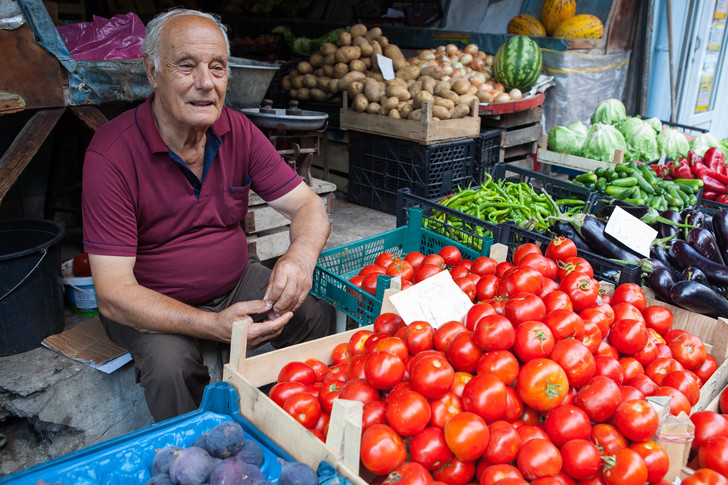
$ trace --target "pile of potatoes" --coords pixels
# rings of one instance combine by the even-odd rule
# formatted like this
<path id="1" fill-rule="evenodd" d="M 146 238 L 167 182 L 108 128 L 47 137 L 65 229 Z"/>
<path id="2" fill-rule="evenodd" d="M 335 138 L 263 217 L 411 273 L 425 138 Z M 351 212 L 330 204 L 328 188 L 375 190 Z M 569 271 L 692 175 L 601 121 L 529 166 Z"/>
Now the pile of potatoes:
<path id="1" fill-rule="evenodd" d="M 431 103 L 433 120 L 453 119 L 468 116 L 472 106 L 479 101 L 477 96 L 478 88 L 466 79 L 450 79 L 439 65 L 430 65 L 423 68 L 409 63 L 398 46 L 389 43 L 378 27 L 370 29 L 361 24 L 355 24 L 340 34 L 336 44 L 326 43 L 322 45 L 319 52 L 310 56 L 309 60 L 300 62 L 294 70 L 282 79 L 282 85 L 292 99 L 322 101 L 343 92 L 347 91 L 353 110 L 403 119 L 421 120 L 423 104 L 427 102 Z M 384 81 L 376 60 L 377 53 L 391 58 L 396 78 Z"/>

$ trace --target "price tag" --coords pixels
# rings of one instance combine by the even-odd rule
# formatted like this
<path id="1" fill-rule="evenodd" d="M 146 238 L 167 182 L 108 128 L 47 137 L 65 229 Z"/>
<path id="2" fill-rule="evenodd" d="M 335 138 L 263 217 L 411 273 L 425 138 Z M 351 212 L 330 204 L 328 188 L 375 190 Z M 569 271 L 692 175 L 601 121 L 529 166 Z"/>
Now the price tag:
<path id="1" fill-rule="evenodd" d="M 416 320 L 423 320 L 429 322 L 435 329 L 451 320 L 461 320 L 473 304 L 453 280 L 448 271 L 443 271 L 411 287 L 391 296 L 390 301 L 407 325 Z"/>
<path id="2" fill-rule="evenodd" d="M 651 244 L 657 235 L 657 231 L 636 217 L 630 214 L 618 206 L 616 206 L 605 227 L 605 233 L 613 237 L 618 241 L 634 251 L 646 257 L 649 257 Z"/>
<path id="3" fill-rule="evenodd" d="M 395 76 L 392 59 L 389 58 L 380 54 L 377 54 L 377 63 L 384 79 L 386 80 L 390 80 L 395 78 Z"/>

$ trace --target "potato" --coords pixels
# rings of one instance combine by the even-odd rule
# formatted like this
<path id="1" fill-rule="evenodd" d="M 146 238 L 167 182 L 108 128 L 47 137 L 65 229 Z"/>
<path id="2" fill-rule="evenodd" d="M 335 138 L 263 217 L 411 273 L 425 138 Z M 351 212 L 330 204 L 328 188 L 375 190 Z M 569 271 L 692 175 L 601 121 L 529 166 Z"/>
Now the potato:
<path id="1" fill-rule="evenodd" d="M 422 82 L 423 90 L 425 90 L 431 93 L 434 93 L 434 88 L 436 84 L 437 81 L 431 77 L 427 76 L 423 78 L 422 77 Z"/>
<path id="2" fill-rule="evenodd" d="M 435 97 L 434 101 L 434 105 L 442 106 L 443 107 L 449 110 L 454 108 L 455 104 L 452 100 L 444 98 L 437 96 L 439 97 Z"/>
<path id="3" fill-rule="evenodd" d="M 391 85 L 386 88 L 385 94 L 390 97 L 396 97 L 399 101 L 404 101 L 410 98 L 410 94 L 409 91 L 401 86 L 395 85 Z"/>
<path id="4" fill-rule="evenodd" d="M 317 88 L 326 92 L 328 92 L 329 88 L 329 82 L 331 81 L 331 77 L 321 76 L 320 75 L 317 79 Z"/>
<path id="5" fill-rule="evenodd" d="M 395 109 L 391 109 L 388 115 L 391 118 L 400 119 L 401 117 L 399 110 Z"/>
<path id="6" fill-rule="evenodd" d="M 349 86 L 352 82 L 358 81 L 363 83 L 366 79 L 366 75 L 359 71 L 351 71 L 339 79 L 339 84 L 338 86 L 340 90 L 348 90 Z"/>
<path id="7" fill-rule="evenodd" d="M 292 89 L 292 84 L 290 75 L 287 75 L 282 78 L 281 82 L 282 88 L 286 91 L 290 91 L 288 90 Z"/>
<path id="8" fill-rule="evenodd" d="M 493 96 L 490 91 L 485 91 L 479 90 L 477 94 L 476 95 L 480 102 L 483 103 L 492 103 L 493 101 Z"/>
<path id="9" fill-rule="evenodd" d="M 452 84 L 451 89 L 460 95 L 466 94 L 470 86 L 472 86 L 468 80 L 462 79 L 456 79 Z"/>
<path id="10" fill-rule="evenodd" d="M 310 98 L 316 101 L 324 101 L 329 98 L 329 94 L 323 90 L 318 88 L 312 88 L 310 91 Z"/>
<path id="11" fill-rule="evenodd" d="M 370 57 L 371 61 L 371 69 L 376 72 L 380 72 L 380 68 L 379 70 L 377 55 L 383 55 L 382 49 L 380 45 L 376 40 L 371 42 L 372 49 L 372 53 Z"/>
<path id="12" fill-rule="evenodd" d="M 352 45 L 357 46 L 361 49 L 361 57 L 367 57 L 371 56 L 373 49 L 371 45 L 368 40 L 361 36 L 357 36 L 352 39 Z"/>
<path id="13" fill-rule="evenodd" d="M 371 78 L 370 78 L 365 81 L 364 86 L 364 93 L 367 98 L 370 102 L 378 102 L 381 98 L 381 96 L 385 93 L 385 89 L 383 83 Z"/>
<path id="14" fill-rule="evenodd" d="M 471 109 L 465 104 L 460 103 L 450 110 L 451 119 L 457 119 L 467 117 Z"/>
<path id="15" fill-rule="evenodd" d="M 383 48 L 383 52 L 386 57 L 388 57 L 394 61 L 402 59 L 406 59 L 398 46 L 391 44 L 386 45 L 382 44 L 381 40 L 378 40 L 378 42 Z"/>
<path id="16" fill-rule="evenodd" d="M 423 118 L 423 113 L 422 109 L 416 109 L 412 111 L 411 111 L 408 117 L 408 119 L 416 121 L 421 121 Z"/>
<path id="17" fill-rule="evenodd" d="M 448 91 L 442 91 L 440 95 L 443 98 L 451 100 L 454 104 L 458 104 L 459 102 L 459 98 L 460 98 L 458 94 L 451 90 L 446 90 Z"/>
<path id="18" fill-rule="evenodd" d="M 324 63 L 324 56 L 319 53 L 315 53 L 310 56 L 309 62 L 314 68 L 318 67 L 322 67 Z"/>
<path id="19" fill-rule="evenodd" d="M 299 62 L 296 68 L 301 74 L 309 74 L 313 72 L 313 68 L 312 64 L 306 61 L 302 61 L 300 62 Z"/>
<path id="20" fill-rule="evenodd" d="M 331 54 L 335 53 L 338 48 L 335 43 L 327 42 L 322 44 L 319 50 L 321 54 L 325 57 L 330 54 Z"/>
<path id="21" fill-rule="evenodd" d="M 406 81 L 407 88 L 408 90 L 414 85 L 415 81 L 414 79 L 411 79 Z"/>
<path id="22" fill-rule="evenodd" d="M 414 98 L 419 92 L 423 90 L 422 83 L 423 82 L 418 80 L 413 83 L 408 89 L 410 92 L 411 97 Z"/>
<path id="23" fill-rule="evenodd" d="M 347 64 L 341 63 L 337 63 L 337 64 L 333 66 L 332 78 L 333 77 L 339 79 L 343 77 L 351 71 L 349 71 L 349 67 Z"/>
<path id="24" fill-rule="evenodd" d="M 298 96 L 297 91 L 297 89 L 289 89 L 288 92 L 289 97 L 293 99 L 298 99 L 297 96 Z"/>
<path id="25" fill-rule="evenodd" d="M 366 70 L 370 70 L 371 68 L 371 58 L 369 57 L 362 57 L 360 60 L 364 63 Z"/>
<path id="26" fill-rule="evenodd" d="M 323 72 L 323 76 L 328 77 L 333 77 L 334 71 L 334 67 L 335 66 L 327 64 L 322 67 Z"/>
<path id="27" fill-rule="evenodd" d="M 455 103 L 458 104 L 463 104 L 469 108 L 469 109 L 478 98 L 475 95 L 471 94 L 464 94 L 459 97 L 459 103 Z"/>
<path id="28" fill-rule="evenodd" d="M 381 105 L 383 110 L 387 112 L 392 109 L 396 109 L 398 106 L 400 101 L 399 98 L 393 96 L 389 97 L 385 93 L 380 100 Z"/>
<path id="29" fill-rule="evenodd" d="M 356 25 L 352 25 L 349 29 L 349 32 L 352 37 L 364 36 L 367 32 L 367 27 L 363 24 L 354 24 Z"/>
<path id="30" fill-rule="evenodd" d="M 310 89 L 304 87 L 297 90 L 297 99 L 302 100 L 309 100 L 310 98 Z"/>
<path id="31" fill-rule="evenodd" d="M 327 65 L 332 65 L 332 66 L 336 64 L 335 54 L 333 53 L 326 55 L 324 59 L 324 64 Z"/>
<path id="32" fill-rule="evenodd" d="M 304 87 L 303 82 L 303 75 L 298 74 L 300 75 L 292 76 L 291 79 L 291 83 L 294 89 L 300 89 Z"/>
<path id="33" fill-rule="evenodd" d="M 441 96 L 441 93 L 449 91 L 451 91 L 451 87 L 449 82 L 447 81 L 438 81 L 435 85 L 432 93 L 438 96 Z"/>
<path id="34" fill-rule="evenodd" d="M 422 90 L 418 93 L 413 100 L 413 104 L 414 108 L 419 109 L 423 107 L 423 103 L 427 102 L 434 103 L 435 99 L 433 95 L 427 91 Z"/>
<path id="35" fill-rule="evenodd" d="M 328 84 L 328 92 L 332 94 L 337 94 L 339 91 L 338 85 L 339 81 L 339 79 L 331 79 Z"/>
<path id="36" fill-rule="evenodd" d="M 335 54 L 336 63 L 337 62 L 343 63 L 347 64 L 353 60 L 360 58 L 361 54 L 361 49 L 356 46 L 346 46 L 338 48 Z"/>
<path id="37" fill-rule="evenodd" d="M 326 76 L 325 72 L 323 68 L 318 68 L 314 70 L 313 75 L 317 77 L 321 77 Z"/>
<path id="38" fill-rule="evenodd" d="M 353 99 L 352 104 L 353 109 L 359 112 L 365 112 L 369 103 L 366 97 L 362 93 L 358 93 Z"/>
<path id="39" fill-rule="evenodd" d="M 478 87 L 474 85 L 471 84 L 466 94 L 469 94 L 474 95 L 477 93 L 478 89 Z"/>
<path id="40" fill-rule="evenodd" d="M 348 92 L 350 97 L 353 98 L 358 95 L 361 94 L 363 95 L 363 91 L 364 87 L 363 83 L 358 81 L 355 81 L 350 83 L 347 89 Z"/>
<path id="41" fill-rule="evenodd" d="M 411 65 L 407 65 L 401 68 L 396 71 L 396 77 L 405 80 L 405 81 L 410 80 L 415 80 L 419 77 L 420 73 L 420 68 L 417 66 Z"/>
<path id="42" fill-rule="evenodd" d="M 433 116 L 439 118 L 437 119 L 443 120 L 450 119 L 451 115 L 449 110 L 448 109 L 441 106 L 435 105 L 432 108 L 432 112 Z"/>
<path id="43" fill-rule="evenodd" d="M 445 73 L 440 66 L 436 65 L 430 65 L 425 67 L 421 71 L 421 76 L 428 76 L 436 80 L 441 80 Z"/>
<path id="44" fill-rule="evenodd" d="M 388 38 L 382 35 L 377 38 L 377 40 L 383 48 L 384 47 L 388 45 L 389 45 Z"/>
<path id="45" fill-rule="evenodd" d="M 342 47 L 351 45 L 352 37 L 350 33 L 345 31 L 340 33 L 338 37 L 336 42 L 339 47 Z"/>
<path id="46" fill-rule="evenodd" d="M 305 74 L 303 77 L 303 87 L 310 88 L 308 89 L 317 87 L 317 77 L 312 74 Z"/>
<path id="47" fill-rule="evenodd" d="M 406 103 L 401 103 L 399 108 L 398 109 L 402 118 L 404 119 L 408 119 L 410 114 L 414 109 L 414 105 L 408 102 L 404 102 Z"/>
<path id="48" fill-rule="evenodd" d="M 367 113 L 376 114 L 380 114 L 381 109 L 381 105 L 377 102 L 370 102 L 367 106 L 366 111 Z"/>
<path id="49" fill-rule="evenodd" d="M 376 27 L 369 29 L 364 36 L 366 39 L 370 41 L 375 40 L 379 37 L 382 36 L 382 32 L 381 28 L 377 27 Z"/>
<path id="50" fill-rule="evenodd" d="M 370 72 L 368 76 L 381 82 L 384 82 L 384 79 L 381 73 L 375 72 Z"/>
<path id="51" fill-rule="evenodd" d="M 365 72 L 366 70 L 366 66 L 362 60 L 360 59 L 354 59 L 356 60 L 352 60 L 349 64 L 349 70 L 352 71 L 356 71 Z"/>

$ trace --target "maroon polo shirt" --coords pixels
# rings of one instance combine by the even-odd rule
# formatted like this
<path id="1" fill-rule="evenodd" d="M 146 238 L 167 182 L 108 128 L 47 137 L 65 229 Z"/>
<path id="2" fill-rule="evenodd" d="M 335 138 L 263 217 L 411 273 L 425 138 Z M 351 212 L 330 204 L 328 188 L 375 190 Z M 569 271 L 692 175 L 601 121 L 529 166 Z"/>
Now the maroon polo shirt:
<path id="1" fill-rule="evenodd" d="M 241 113 L 225 107 L 208 138 L 208 143 L 216 134 L 222 142 L 199 188 L 199 199 L 195 194 L 195 189 L 178 164 L 170 157 L 169 150 L 158 133 L 152 116 L 150 96 L 144 103 L 101 126 L 96 132 L 86 152 L 83 174 L 83 237 L 85 251 L 91 254 L 136 257 L 134 273 L 139 284 L 189 304 L 198 305 L 229 292 L 241 276 L 247 262 L 247 241 L 240 224 L 247 212 L 249 191 L 253 190 L 266 201 L 272 201 L 286 194 L 302 182 L 296 172 L 286 164 L 265 136 Z"/>

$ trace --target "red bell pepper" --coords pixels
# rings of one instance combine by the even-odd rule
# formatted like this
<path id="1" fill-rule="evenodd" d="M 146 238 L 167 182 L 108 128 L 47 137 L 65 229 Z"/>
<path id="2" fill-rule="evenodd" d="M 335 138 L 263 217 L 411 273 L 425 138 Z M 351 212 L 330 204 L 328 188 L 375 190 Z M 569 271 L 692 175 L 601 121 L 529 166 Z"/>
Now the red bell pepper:
<path id="1" fill-rule="evenodd" d="M 726 174 L 726 163 L 725 156 L 722 150 L 716 147 L 710 147 L 705 153 L 703 157 L 704 161 L 703 163 L 708 166 L 712 170 L 720 174 Z"/>
<path id="2" fill-rule="evenodd" d="M 672 162 L 669 164 L 670 168 L 669 174 L 674 178 L 678 178 L 691 179 L 695 178 L 692 173 L 690 165 L 685 157 L 681 157 L 678 161 Z"/>
<path id="3" fill-rule="evenodd" d="M 694 174 L 700 179 L 704 175 L 710 176 L 720 182 L 721 184 L 728 185 L 728 175 L 719 173 L 707 167 L 707 165 L 700 163 L 696 163 L 691 169 Z"/>
<path id="4" fill-rule="evenodd" d="M 661 179 L 665 179 L 667 177 L 671 178 L 667 169 L 667 165 L 655 164 L 650 164 L 649 166 L 652 171 L 654 172 L 657 177 Z"/>
<path id="5" fill-rule="evenodd" d="M 689 150 L 688 153 L 687 159 L 690 166 L 694 165 L 696 163 L 703 163 L 703 157 L 702 157 L 692 150 Z"/>
<path id="6" fill-rule="evenodd" d="M 719 194 L 714 200 L 717 202 L 724 204 L 728 204 L 728 195 L 726 194 Z"/>
<path id="7" fill-rule="evenodd" d="M 695 163 L 692 167 L 693 174 L 703 181 L 704 187 L 704 191 L 707 191 L 721 193 L 728 193 L 728 188 L 723 181 L 718 179 L 728 180 L 728 176 L 719 174 L 711 170 L 705 165 L 701 163 Z"/>

